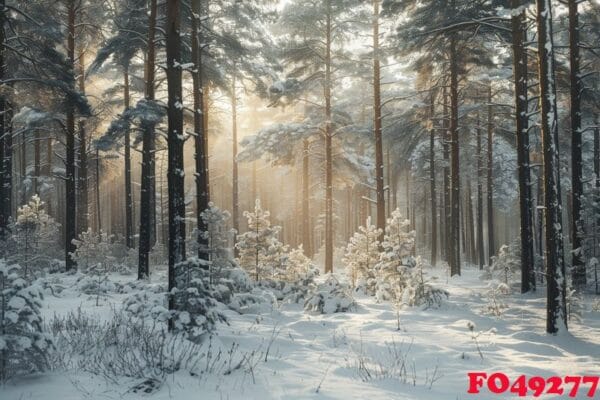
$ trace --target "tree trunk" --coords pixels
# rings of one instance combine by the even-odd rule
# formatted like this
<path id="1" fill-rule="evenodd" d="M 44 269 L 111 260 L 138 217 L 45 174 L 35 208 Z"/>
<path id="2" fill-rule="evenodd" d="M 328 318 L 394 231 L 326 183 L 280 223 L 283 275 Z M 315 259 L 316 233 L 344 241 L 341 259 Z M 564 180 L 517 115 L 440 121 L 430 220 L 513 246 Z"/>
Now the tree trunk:
<path id="1" fill-rule="evenodd" d="M 546 248 L 545 257 L 547 280 L 547 332 L 555 334 L 560 331 L 567 330 L 567 322 L 565 292 L 566 283 L 563 247 L 562 218 L 562 208 L 560 194 L 558 131 L 558 120 L 556 104 L 555 65 L 552 31 L 552 9 L 550 0 L 536 0 L 537 8 L 538 48 L 541 113 L 542 142 L 544 162 L 545 221 L 546 231 L 545 236 Z"/>
<path id="2" fill-rule="evenodd" d="M 100 194 L 100 178 L 101 180 L 100 171 L 100 157 L 99 150 L 100 149 L 96 148 L 96 166 L 95 164 L 96 170 L 95 184 L 96 206 L 97 233 L 101 235 L 102 229 L 101 211 Z"/>
<path id="3" fill-rule="evenodd" d="M 142 144 L 142 161 L 140 203 L 139 255 L 138 275 L 138 279 L 144 279 L 148 277 L 150 273 L 149 266 L 149 255 L 151 247 L 151 233 L 153 224 L 152 213 L 153 215 L 152 191 L 154 187 L 153 183 L 155 171 L 154 159 L 155 141 L 154 134 L 155 136 L 154 127 L 150 124 L 143 124 L 142 129 L 143 133 Z M 146 62 L 146 76 L 145 99 L 153 102 L 155 94 L 154 82 L 155 70 L 155 42 L 157 7 L 157 0 L 151 0 L 150 7 Z"/>
<path id="4" fill-rule="evenodd" d="M 77 248 L 73 242 L 76 237 L 77 210 L 76 193 L 75 138 L 75 109 L 73 104 L 66 104 L 66 144 L 65 148 L 66 156 L 65 184 L 66 188 L 65 215 L 65 250 L 66 270 L 68 271 L 77 267 L 76 261 L 71 256 Z M 74 71 L 75 69 L 75 0 L 68 0 L 67 53 L 68 61 Z"/>
<path id="5" fill-rule="evenodd" d="M 185 225 L 184 158 L 182 76 L 181 68 L 175 64 L 181 61 L 180 16 L 180 0 L 171 0 L 167 3 L 166 20 L 166 42 L 167 52 L 166 69 L 168 88 L 168 187 L 169 231 L 169 260 L 168 283 L 169 294 L 175 287 L 175 266 L 186 259 L 185 246 Z M 169 310 L 175 309 L 174 298 L 169 296 Z M 174 321 L 169 319 L 169 330 L 174 329 Z"/>
<path id="6" fill-rule="evenodd" d="M 450 173 L 450 132 L 448 128 L 449 109 L 448 104 L 448 98 L 446 86 L 444 86 L 443 91 L 443 145 L 444 171 L 444 219 L 444 239 L 445 259 L 449 264 L 453 257 L 453 250 L 450 238 L 451 214 L 450 187 L 451 178 Z"/>
<path id="7" fill-rule="evenodd" d="M 461 274 L 460 255 L 460 195 L 459 154 L 459 137 L 458 114 L 458 63 L 455 37 L 451 37 L 450 52 L 450 125 L 451 147 L 451 224 L 450 240 L 453 248 L 452 258 L 450 261 L 451 276 Z"/>
<path id="8" fill-rule="evenodd" d="M 202 50 L 202 20 L 205 10 L 202 0 L 192 0 L 192 57 L 195 67 L 192 73 L 194 112 L 195 179 L 196 191 L 197 242 L 198 248 L 198 257 L 205 260 L 209 260 L 208 245 L 208 239 L 201 234 L 207 231 L 207 227 L 200 215 L 209 207 L 208 166 L 206 139 L 207 134 L 205 120 L 207 116 L 205 112 L 203 76 Z M 238 218 L 235 207 L 237 203 L 234 203 L 234 212 L 233 217 L 234 229 L 238 230 Z M 237 164 L 234 159 L 234 193 L 236 189 Z M 234 138 L 233 151 L 237 152 L 236 127 L 234 122 Z M 237 116 L 233 115 L 234 121 Z M 232 107 L 234 101 L 232 98 Z"/>
<path id="9" fill-rule="evenodd" d="M 303 140 L 302 174 L 302 241 L 304 252 L 307 257 L 313 257 L 311 234 L 310 229 L 310 192 L 309 155 L 310 144 L 307 138 Z"/>
<path id="10" fill-rule="evenodd" d="M 36 130 L 34 140 L 34 170 L 33 185 L 34 183 L 33 192 L 34 194 L 39 195 L 39 182 L 41 174 L 41 169 L 40 162 L 41 164 L 40 149 L 40 143 L 41 139 L 39 130 Z"/>
<path id="11" fill-rule="evenodd" d="M 492 266 L 492 259 L 495 255 L 494 220 L 493 195 L 493 133 L 494 135 L 493 126 L 493 117 L 492 94 L 491 82 L 488 91 L 488 108 L 487 112 L 488 116 L 487 127 L 487 216 L 488 238 L 488 265 Z"/>
<path id="12" fill-rule="evenodd" d="M 582 173 L 582 132 L 581 95 L 583 87 L 580 75 L 579 26 L 578 0 L 568 0 L 569 16 L 569 37 L 570 59 L 570 108 L 571 132 L 572 210 L 571 230 L 572 240 L 572 279 L 574 287 L 583 288 L 586 283 L 586 270 L 583 249 L 584 225 L 582 217 L 581 200 L 583 194 Z"/>
<path id="13" fill-rule="evenodd" d="M 232 96 L 231 100 L 232 114 L 232 210 L 233 228 L 236 232 L 239 232 L 239 179 L 238 164 L 236 159 L 238 150 L 237 114 L 237 104 L 236 81 L 235 71 L 232 81 Z M 237 250 L 235 247 L 235 234 L 234 237 L 234 248 L 237 256 Z"/>
<path id="14" fill-rule="evenodd" d="M 437 261 L 437 204 L 435 158 L 435 135 L 436 131 L 433 123 L 433 119 L 435 116 L 435 95 L 433 91 L 431 94 L 431 109 L 430 109 L 432 121 L 432 125 L 430 131 L 429 156 L 430 181 L 431 221 L 430 239 L 431 247 L 431 265 L 436 267 Z"/>
<path id="15" fill-rule="evenodd" d="M 87 232 L 89 219 L 88 212 L 88 167 L 87 144 L 85 121 L 86 120 L 80 119 L 78 124 L 79 126 L 79 149 L 78 172 L 77 183 L 78 199 L 77 204 L 78 208 L 77 215 L 78 219 L 77 224 L 78 233 Z M 79 82 L 79 89 L 81 93 L 85 95 L 85 78 L 84 51 L 79 51 L 79 65 L 80 69 Z"/>
<path id="16" fill-rule="evenodd" d="M 380 242 L 382 241 L 386 223 L 385 208 L 384 175 L 382 132 L 381 97 L 381 78 L 379 47 L 379 0 L 373 0 L 373 62 L 374 110 L 374 127 L 375 149 L 375 164 L 377 219 L 376 227 L 382 231 L 379 237 Z"/>
<path id="17" fill-rule="evenodd" d="M 525 20 L 525 8 L 520 13 L 512 16 L 513 73 L 516 111 L 516 138 L 519 186 L 520 228 L 521 250 L 521 293 L 535 289 L 536 284 L 535 279 L 533 248 L 532 207 L 530 166 L 529 155 L 528 98 L 527 53 L 525 47 L 527 39 Z M 511 0 L 512 9 L 518 9 L 521 5 L 521 0 Z"/>
<path id="18" fill-rule="evenodd" d="M 485 263 L 485 254 L 483 234 L 483 200 L 482 191 L 483 171 L 482 148 L 482 133 L 480 115 L 479 110 L 477 113 L 477 136 L 476 140 L 477 164 L 477 260 L 480 270 L 482 270 Z"/>
<path id="19" fill-rule="evenodd" d="M 131 173 L 131 143 L 129 130 L 125 130 L 125 135 L 124 142 L 125 147 L 124 164 L 125 169 L 124 173 L 125 177 L 125 220 L 126 225 L 125 230 L 126 246 L 131 249 L 135 247 L 135 233 L 133 219 L 133 199 Z M 124 71 L 124 110 L 126 111 L 130 106 L 130 91 L 129 72 L 127 66 Z M 101 223 L 98 217 L 99 225 L 99 230 Z"/>
<path id="20" fill-rule="evenodd" d="M 469 233 L 469 258 L 470 262 L 474 263 L 475 261 L 476 249 L 475 234 L 474 223 L 475 225 L 473 209 L 472 191 L 470 182 L 467 182 L 467 226 Z"/>
<path id="21" fill-rule="evenodd" d="M 326 31 L 325 80 L 324 90 L 325 104 L 325 130 L 326 172 L 325 221 L 325 273 L 329 273 L 333 272 L 333 190 L 332 171 L 333 167 L 332 136 L 332 107 L 331 102 L 332 98 L 331 89 L 331 58 L 332 36 L 332 21 L 331 0 L 327 0 Z"/>

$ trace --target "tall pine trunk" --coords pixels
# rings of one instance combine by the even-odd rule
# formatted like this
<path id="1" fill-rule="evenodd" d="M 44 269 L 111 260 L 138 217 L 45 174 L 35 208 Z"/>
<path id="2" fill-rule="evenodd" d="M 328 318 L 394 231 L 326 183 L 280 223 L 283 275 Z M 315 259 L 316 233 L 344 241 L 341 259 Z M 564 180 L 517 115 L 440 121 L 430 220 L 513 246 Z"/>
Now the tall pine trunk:
<path id="1" fill-rule="evenodd" d="M 443 191 L 444 205 L 444 219 L 444 231 L 443 239 L 444 237 L 445 260 L 449 263 L 453 256 L 452 244 L 450 239 L 451 213 L 450 188 L 451 177 L 450 172 L 450 132 L 448 128 L 449 124 L 448 123 L 449 114 L 448 99 L 446 85 L 444 85 L 443 92 L 443 125 L 442 136 L 443 140 L 444 176 L 443 183 L 444 187 Z"/>
<path id="2" fill-rule="evenodd" d="M 461 274 L 460 255 L 460 200 L 459 147 L 458 105 L 458 56 L 456 46 L 456 38 L 452 36 L 450 46 L 450 137 L 451 141 L 450 145 L 451 157 L 451 213 L 450 244 L 452 248 L 452 257 L 450 260 L 450 270 L 451 276 Z"/>
<path id="3" fill-rule="evenodd" d="M 207 116 L 205 113 L 206 109 L 204 102 L 203 68 L 202 61 L 202 20 L 205 10 L 201 0 L 192 0 L 192 59 L 195 66 L 192 75 L 194 110 L 195 181 L 196 189 L 196 202 L 197 234 L 196 238 L 198 246 L 198 257 L 208 261 L 209 255 L 207 251 L 208 245 L 208 239 L 201 234 L 207 230 L 206 225 L 201 217 L 201 213 L 208 208 L 209 204 L 208 172 L 206 138 L 207 134 L 205 120 Z M 236 225 L 237 215 L 234 214 L 234 229 L 237 229 Z M 234 161 L 234 168 L 238 168 Z M 236 144 L 234 142 L 234 152 Z"/>
<path id="4" fill-rule="evenodd" d="M 235 71 L 232 80 L 232 95 L 231 99 L 232 117 L 232 210 L 233 228 L 236 232 L 239 232 L 239 175 L 238 164 L 236 159 L 238 150 L 238 136 L 237 113 L 236 75 Z M 234 245 L 235 243 L 235 234 L 234 236 Z M 234 247 L 236 250 L 236 255 L 238 250 Z"/>
<path id="5" fill-rule="evenodd" d="M 373 75 L 374 97 L 374 128 L 375 150 L 375 165 L 377 220 L 376 227 L 381 230 L 380 241 L 382 241 L 386 223 L 385 206 L 384 179 L 384 168 L 382 135 L 381 94 L 381 76 L 379 46 L 379 0 L 373 0 Z"/>
<path id="6" fill-rule="evenodd" d="M 175 266 L 185 260 L 185 215 L 184 170 L 183 100 L 182 93 L 182 72 L 179 63 L 181 59 L 180 20 L 180 0 L 169 0 L 167 4 L 166 19 L 166 42 L 167 52 L 166 69 L 168 88 L 168 185 L 169 233 L 169 259 L 168 284 L 169 294 L 175 287 Z M 169 296 L 169 309 L 173 310 L 175 306 L 173 296 Z M 169 319 L 169 329 L 173 330 L 173 319 Z"/>
<path id="7" fill-rule="evenodd" d="M 151 249 L 153 222 L 153 198 L 155 166 L 154 163 L 155 137 L 154 126 L 145 122 L 142 127 L 143 134 L 142 143 L 142 163 L 141 184 L 140 207 L 139 252 L 138 279 L 143 279 L 148 277 L 150 273 L 149 266 L 149 254 Z M 146 62 L 146 80 L 145 97 L 147 101 L 154 101 L 155 93 L 154 82 L 155 70 L 155 42 L 157 7 L 157 0 L 151 0 L 150 7 Z"/>
<path id="8" fill-rule="evenodd" d="M 133 219 L 133 198 L 131 172 L 131 142 L 129 129 L 125 131 L 124 146 L 124 157 L 125 193 L 125 220 L 126 227 L 125 231 L 126 245 L 130 249 L 135 247 L 135 235 Z M 130 106 L 130 91 L 129 72 L 128 67 L 125 67 L 124 72 L 124 110 L 126 111 Z M 100 227 L 100 219 L 98 219 L 99 225 Z"/>
<path id="9" fill-rule="evenodd" d="M 432 90 L 431 95 L 430 111 L 432 123 L 430 131 L 429 156 L 430 181 L 431 221 L 430 239 L 431 247 L 431 265 L 435 266 L 437 263 L 437 255 L 438 251 L 437 244 L 437 204 L 435 158 L 435 136 L 436 132 L 434 123 L 435 111 L 435 94 Z"/>
<path id="10" fill-rule="evenodd" d="M 495 255 L 495 243 L 494 230 L 495 232 L 494 219 L 493 192 L 493 138 L 494 134 L 493 123 L 492 88 L 491 89 L 491 82 L 488 90 L 487 103 L 488 101 L 487 112 L 487 175 L 487 217 L 488 239 L 488 265 L 492 266 L 492 259 Z"/>
<path id="11" fill-rule="evenodd" d="M 574 287 L 583 287 L 586 283 L 586 270 L 583 249 L 584 226 L 582 217 L 581 200 L 583 194 L 582 173 L 582 130 L 581 97 L 583 87 L 580 75 L 579 17 L 577 0 L 568 0 L 569 16 L 569 37 L 570 59 L 570 107 L 571 133 L 572 209 L 571 229 L 572 241 L 572 279 Z"/>
<path id="12" fill-rule="evenodd" d="M 327 0 L 326 31 L 325 80 L 324 86 L 325 108 L 325 150 L 326 154 L 325 205 L 325 273 L 333 272 L 333 188 L 332 172 L 333 166 L 332 137 L 332 107 L 331 102 L 332 98 L 331 89 L 332 81 L 331 62 L 332 34 L 332 20 L 331 0 Z"/>
<path id="13" fill-rule="evenodd" d="M 65 250 L 66 270 L 68 271 L 77 267 L 76 262 L 72 256 L 76 248 L 72 240 L 76 239 L 77 208 L 76 195 L 76 176 L 75 153 L 75 109 L 74 105 L 69 103 L 66 107 L 66 142 L 65 150 L 66 154 L 65 185 L 66 190 L 65 197 Z M 75 0 L 68 0 L 67 53 L 68 61 L 73 70 L 75 70 L 75 16 L 76 12 Z"/>
<path id="14" fill-rule="evenodd" d="M 544 165 L 544 200 L 545 239 L 546 247 L 545 256 L 547 283 L 547 324 L 546 329 L 548 333 L 556 333 L 567 329 L 566 300 L 566 280 L 563 247 L 562 216 L 562 208 L 560 194 L 558 133 L 558 117 L 556 101 L 555 65 L 552 26 L 552 8 L 550 0 L 536 0 L 537 10 L 538 44 L 539 74 L 543 157 Z"/>
<path id="15" fill-rule="evenodd" d="M 311 235 L 310 232 L 310 189 L 309 156 L 310 144 L 308 139 L 304 139 L 303 142 L 302 169 L 302 223 L 302 243 L 305 254 L 309 257 L 313 256 Z"/>
<path id="16" fill-rule="evenodd" d="M 477 114 L 476 125 L 477 125 L 476 132 L 477 135 L 476 140 L 477 164 L 477 239 L 477 261 L 480 270 L 483 269 L 483 265 L 485 264 L 485 254 L 483 232 L 483 197 L 482 193 L 483 183 L 483 170 L 482 147 L 482 134 L 480 114 L 478 110 Z"/>
<path id="17" fill-rule="evenodd" d="M 87 231 L 89 218 L 88 213 L 88 167 L 87 144 L 86 129 L 85 120 L 80 119 L 78 123 L 79 143 L 79 151 L 77 185 L 78 197 L 77 204 L 78 208 L 77 213 L 77 230 L 79 233 Z M 82 94 L 85 94 L 85 78 L 84 51 L 79 51 L 79 65 L 80 69 L 79 82 L 79 89 Z"/>
<path id="18" fill-rule="evenodd" d="M 515 100 L 517 161 L 518 165 L 520 224 L 521 256 L 521 292 L 524 293 L 531 290 L 535 290 L 536 285 L 534 268 L 533 229 L 530 164 L 529 152 L 528 99 L 527 53 L 525 47 L 527 39 L 525 19 L 525 8 L 518 14 L 513 15 L 511 20 L 512 32 L 513 66 L 513 73 Z M 521 5 L 521 0 L 511 0 L 512 9 L 518 9 Z"/>

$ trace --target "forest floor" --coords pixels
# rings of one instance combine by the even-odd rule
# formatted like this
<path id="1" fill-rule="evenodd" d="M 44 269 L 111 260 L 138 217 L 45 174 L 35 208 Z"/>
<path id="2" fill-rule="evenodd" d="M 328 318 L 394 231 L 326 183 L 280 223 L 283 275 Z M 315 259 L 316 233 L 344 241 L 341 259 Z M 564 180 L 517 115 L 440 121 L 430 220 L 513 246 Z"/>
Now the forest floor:
<path id="1" fill-rule="evenodd" d="M 464 267 L 463 276 L 448 279 L 442 269 L 429 270 L 430 277 L 439 276 L 434 284 L 447 290 L 451 297 L 441 308 L 428 310 L 404 308 L 398 314 L 390 303 L 378 303 L 372 297 L 357 297 L 357 311 L 325 315 L 306 314 L 299 304 L 287 304 L 242 315 L 228 311 L 229 325 L 219 325 L 216 337 L 204 344 L 209 364 L 221 348 L 224 354 L 233 348 L 234 358 L 247 360 L 243 366 L 226 373 L 222 371 L 192 376 L 182 371 L 170 375 L 157 391 L 144 397 L 160 400 L 173 399 L 191 400 L 204 399 L 420 399 L 499 399 L 518 398 L 515 394 L 492 395 L 484 386 L 480 395 L 468 395 L 468 371 L 502 372 L 515 379 L 522 374 L 529 376 L 600 375 L 600 312 L 591 312 L 592 295 L 585 299 L 586 310 L 582 322 L 572 322 L 568 335 L 552 336 L 545 334 L 545 295 L 543 291 L 526 295 L 514 294 L 501 300 L 509 306 L 500 317 L 484 315 L 481 310 L 488 304 L 485 295 L 487 283 L 479 279 L 479 270 Z M 10 382 L 0 389 L 0 398 L 4 400 L 53 399 L 68 400 L 95 399 L 133 399 L 141 397 L 130 390 L 140 381 L 124 378 L 115 383 L 74 367 L 70 370 L 55 371 Z M 46 296 L 43 312 L 45 319 L 79 309 L 108 319 L 114 307 L 120 305 L 125 295 L 114 295 L 97 305 L 94 299 L 66 288 L 59 297 Z M 582 389 L 576 398 L 588 398 Z M 135 279 L 119 277 L 123 281 Z"/>

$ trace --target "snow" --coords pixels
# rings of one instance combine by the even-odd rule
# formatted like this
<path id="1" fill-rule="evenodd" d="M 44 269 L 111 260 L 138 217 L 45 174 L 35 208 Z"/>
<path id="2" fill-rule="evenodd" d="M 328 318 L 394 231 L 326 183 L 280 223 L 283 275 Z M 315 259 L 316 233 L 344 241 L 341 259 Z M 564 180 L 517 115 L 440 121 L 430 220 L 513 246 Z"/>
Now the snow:
<path id="1" fill-rule="evenodd" d="M 584 324 L 571 323 L 569 334 L 558 336 L 545 335 L 545 293 L 506 296 L 505 300 L 510 306 L 499 318 L 480 313 L 488 283 L 478 279 L 480 271 L 474 267 L 463 267 L 463 277 L 446 278 L 446 269 L 428 269 L 437 286 L 449 292 L 450 296 L 441 309 L 402 308 L 399 315 L 401 329 L 397 330 L 397 314 L 392 305 L 385 302 L 377 303 L 374 297 L 356 296 L 356 311 L 331 314 L 305 313 L 299 304 L 281 304 L 240 314 L 231 310 L 224 310 L 229 323 L 218 325 L 217 335 L 203 345 L 211 355 L 233 353 L 232 359 L 247 359 L 243 366 L 194 376 L 182 371 L 172 374 L 149 398 L 158 400 L 177 399 L 303 399 L 311 398 L 340 399 L 467 399 L 467 372 L 504 372 L 513 379 L 522 374 L 529 376 L 599 375 L 600 320 L 598 312 L 584 312 Z M 67 371 L 56 371 L 12 381 L 0 388 L 0 398 L 7 400 L 47 398 L 74 399 L 136 399 L 140 396 L 127 389 L 140 384 L 140 380 L 124 378 L 115 383 L 74 368 Z M 74 276 L 59 275 L 65 288 L 58 298 L 47 292 L 42 310 L 45 321 L 78 309 L 107 320 L 128 294 L 113 293 L 96 306 L 95 300 L 77 293 Z M 165 282 L 165 271 L 153 272 L 153 285 Z M 484 387 L 476 399 L 496 399 L 502 398 L 488 393 Z M 134 277 L 111 275 L 110 279 L 126 283 L 134 281 Z M 405 362 L 406 370 L 400 369 L 399 361 Z M 475 341 L 481 349 L 480 357 Z"/>

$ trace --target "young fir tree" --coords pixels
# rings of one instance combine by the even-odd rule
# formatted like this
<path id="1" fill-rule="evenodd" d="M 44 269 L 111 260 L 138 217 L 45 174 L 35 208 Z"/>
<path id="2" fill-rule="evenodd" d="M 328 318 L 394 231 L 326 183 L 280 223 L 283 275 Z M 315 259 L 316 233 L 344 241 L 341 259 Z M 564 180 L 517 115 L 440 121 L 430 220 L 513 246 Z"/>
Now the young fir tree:
<path id="1" fill-rule="evenodd" d="M 381 246 L 383 250 L 380 255 L 379 261 L 377 265 L 377 272 L 376 295 L 379 300 L 399 300 L 406 285 L 408 269 L 413 268 L 416 262 L 412 255 L 415 243 L 415 232 L 410 230 L 410 221 L 403 218 L 399 209 L 397 208 L 387 220 L 384 238 Z"/>
<path id="2" fill-rule="evenodd" d="M 346 249 L 343 261 L 349 270 L 353 287 L 362 289 L 368 294 L 374 294 L 376 283 L 376 265 L 379 260 L 380 254 L 379 248 L 380 244 L 378 239 L 382 232 L 375 226 L 371 224 L 371 220 L 368 216 L 365 226 L 361 226 L 358 231 L 351 237 Z"/>
<path id="3" fill-rule="evenodd" d="M 12 236 L 13 242 L 10 244 L 13 248 L 12 255 L 9 260 L 16 263 L 23 267 L 23 274 L 26 279 L 30 278 L 31 269 L 35 266 L 36 270 L 44 266 L 48 267 L 54 258 L 58 256 L 58 251 L 59 226 L 52 217 L 47 214 L 43 203 L 37 195 L 34 195 L 28 203 L 17 210 L 17 216 L 16 220 L 12 226 Z"/>
<path id="4" fill-rule="evenodd" d="M 281 229 L 279 226 L 271 226 L 269 219 L 270 213 L 261 208 L 260 200 L 256 199 L 254 212 L 244 212 L 244 217 L 248 218 L 248 231 L 238 236 L 236 246 L 239 252 L 238 263 L 243 268 L 257 281 L 267 278 L 269 275 L 274 278 L 279 272 L 278 267 L 281 261 L 281 257 L 285 252 L 284 247 L 278 239 L 278 236 Z"/>
<path id="5" fill-rule="evenodd" d="M 47 356 L 48 350 L 53 346 L 52 341 L 42 330 L 42 317 L 40 312 L 43 296 L 40 288 L 36 286 L 31 286 L 19 275 L 19 265 L 7 265 L 4 260 L 0 260 L 0 382 L 4 382 L 13 377 L 42 371 L 49 368 Z"/>

